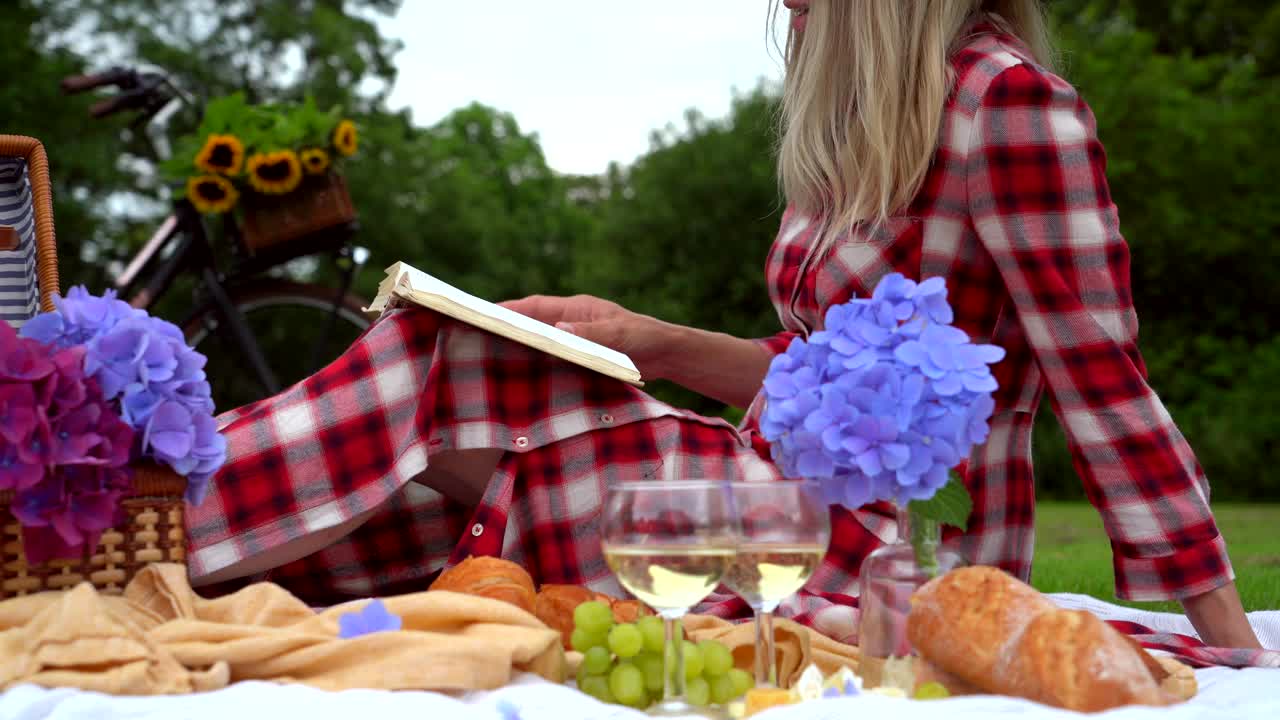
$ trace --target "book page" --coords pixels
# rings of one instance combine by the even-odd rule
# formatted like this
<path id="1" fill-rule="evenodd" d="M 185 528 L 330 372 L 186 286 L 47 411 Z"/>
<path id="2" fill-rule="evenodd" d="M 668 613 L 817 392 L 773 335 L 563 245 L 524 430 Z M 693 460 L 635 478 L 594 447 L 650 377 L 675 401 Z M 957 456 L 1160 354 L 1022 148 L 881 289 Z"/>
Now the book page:
<path id="1" fill-rule="evenodd" d="M 531 333 L 538 335 L 587 355 L 591 355 L 628 370 L 639 373 L 629 357 L 617 351 L 569 333 L 494 303 L 482 299 L 465 292 L 407 264 L 399 262 L 387 271 L 396 278 L 395 285 L 404 285 L 413 291 L 438 295 L 477 312 Z"/>

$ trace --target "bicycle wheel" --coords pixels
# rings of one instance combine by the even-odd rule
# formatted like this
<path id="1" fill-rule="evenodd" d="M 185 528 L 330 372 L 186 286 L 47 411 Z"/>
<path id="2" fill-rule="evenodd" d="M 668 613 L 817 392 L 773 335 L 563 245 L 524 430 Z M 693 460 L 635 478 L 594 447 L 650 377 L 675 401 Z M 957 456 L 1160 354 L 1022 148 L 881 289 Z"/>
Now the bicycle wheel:
<path id="1" fill-rule="evenodd" d="M 317 372 L 344 352 L 372 322 L 361 310 L 367 303 L 352 295 L 346 295 L 338 305 L 336 317 L 331 321 L 336 291 L 326 287 L 282 281 L 267 280 L 229 290 L 230 299 L 243 315 L 267 362 L 283 389 Z M 264 398 L 267 393 L 254 375 L 247 371 L 243 354 L 225 333 L 219 332 L 220 315 L 213 303 L 206 303 L 197 310 L 183 328 L 189 343 L 208 357 L 207 371 L 218 413 Z"/>

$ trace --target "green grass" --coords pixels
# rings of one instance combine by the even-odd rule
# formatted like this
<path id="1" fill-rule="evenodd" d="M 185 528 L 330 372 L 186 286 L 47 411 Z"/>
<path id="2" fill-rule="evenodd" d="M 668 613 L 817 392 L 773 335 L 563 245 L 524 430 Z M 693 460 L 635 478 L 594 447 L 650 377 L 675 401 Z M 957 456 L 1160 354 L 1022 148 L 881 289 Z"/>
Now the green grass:
<path id="1" fill-rule="evenodd" d="M 1043 592 L 1063 592 L 1080 593 L 1149 610 L 1182 612 L 1179 603 L 1131 603 L 1115 599 L 1110 547 L 1097 512 L 1087 503 L 1037 502 L 1037 537 L 1032 579 L 1035 586 Z M 1221 531 L 1226 539 L 1236 576 L 1237 585 L 1246 611 L 1280 609 L 1280 504 L 1214 504 L 1214 512 Z"/>

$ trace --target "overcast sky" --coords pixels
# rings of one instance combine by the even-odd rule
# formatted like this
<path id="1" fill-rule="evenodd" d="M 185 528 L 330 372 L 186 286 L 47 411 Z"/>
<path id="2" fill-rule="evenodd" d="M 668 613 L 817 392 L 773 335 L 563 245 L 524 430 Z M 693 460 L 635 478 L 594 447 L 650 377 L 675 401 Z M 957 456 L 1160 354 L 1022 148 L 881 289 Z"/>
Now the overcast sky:
<path id="1" fill-rule="evenodd" d="M 685 109 L 695 107 L 711 118 L 726 115 L 734 90 L 749 91 L 763 78 L 775 82 L 782 76 L 778 52 L 766 38 L 769 0 L 406 0 L 396 17 L 385 22 L 384 31 L 406 44 L 397 57 L 398 78 L 390 100 L 392 108 L 411 107 L 416 124 L 431 125 L 452 110 L 475 100 L 513 114 L 525 132 L 537 132 L 550 166 L 561 172 L 600 173 L 613 161 L 627 163 L 647 150 L 650 131 L 670 123 L 681 124 Z"/>

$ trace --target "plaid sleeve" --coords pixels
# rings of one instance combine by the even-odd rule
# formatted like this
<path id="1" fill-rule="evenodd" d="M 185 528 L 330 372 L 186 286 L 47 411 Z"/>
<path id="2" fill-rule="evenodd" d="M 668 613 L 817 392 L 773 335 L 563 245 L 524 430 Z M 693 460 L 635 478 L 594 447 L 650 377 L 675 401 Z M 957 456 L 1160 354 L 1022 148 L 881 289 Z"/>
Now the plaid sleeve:
<path id="1" fill-rule="evenodd" d="M 1101 514 L 1112 544 L 1117 595 L 1134 601 L 1191 597 L 1217 588 L 1234 578 L 1224 544 L 1209 508 L 1209 486 L 1192 451 L 1145 377 L 1145 368 L 1137 347 L 1137 320 L 1130 293 L 1129 256 L 1104 174 L 1106 162 L 1091 111 L 1067 82 L 1025 63 L 1007 68 L 995 78 L 979 104 L 970 133 L 967 181 L 969 208 L 978 236 L 998 266 L 1027 340 L 1034 353 L 1090 501 Z"/>
<path id="2" fill-rule="evenodd" d="M 785 352 L 794 338 L 799 334 L 791 331 L 782 331 L 774 335 L 763 338 L 752 339 L 752 341 L 772 355 L 777 355 Z"/>

